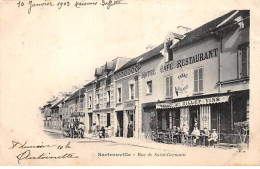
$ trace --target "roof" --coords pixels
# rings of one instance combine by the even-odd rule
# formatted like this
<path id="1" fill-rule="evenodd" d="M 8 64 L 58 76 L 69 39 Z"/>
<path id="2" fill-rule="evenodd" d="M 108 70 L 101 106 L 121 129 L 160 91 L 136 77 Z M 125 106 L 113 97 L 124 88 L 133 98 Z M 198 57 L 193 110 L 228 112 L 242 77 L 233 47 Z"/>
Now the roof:
<path id="1" fill-rule="evenodd" d="M 163 42 L 162 44 L 161 44 L 147 52 L 142 54 L 139 56 L 132 59 L 122 66 L 122 67 L 115 71 L 115 72 L 119 72 L 120 71 L 128 68 L 132 66 L 133 65 L 134 65 L 140 61 L 140 63 L 144 62 L 151 59 L 152 58 L 160 54 L 161 50 L 163 50 L 164 46 Z"/>
<path id="2" fill-rule="evenodd" d="M 231 23 L 233 21 L 229 18 L 234 16 L 231 15 L 237 15 L 236 12 L 238 11 L 234 10 L 233 10 L 203 25 L 191 31 L 186 34 L 185 38 L 176 43 L 173 47 L 173 49 L 176 49 L 185 45 L 195 42 L 204 38 L 212 34 L 210 33 L 218 29 L 222 28 L 226 25 Z M 243 15 L 249 15 L 249 11 L 244 10 L 240 10 L 238 13 L 238 14 Z"/>
<path id="3" fill-rule="evenodd" d="M 65 98 L 62 98 L 59 100 L 50 107 L 53 108 L 54 108 L 60 104 L 64 99 Z"/>
<path id="4" fill-rule="evenodd" d="M 94 85 L 92 84 L 96 81 L 94 80 L 92 80 L 92 81 L 88 83 L 85 85 L 84 86 L 85 88 L 91 85 Z"/>
<path id="5" fill-rule="evenodd" d="M 86 90 L 86 88 L 84 87 L 80 89 L 73 93 L 66 101 L 74 100 L 75 99 L 79 97 L 80 96 L 78 95 L 83 96 Z"/>

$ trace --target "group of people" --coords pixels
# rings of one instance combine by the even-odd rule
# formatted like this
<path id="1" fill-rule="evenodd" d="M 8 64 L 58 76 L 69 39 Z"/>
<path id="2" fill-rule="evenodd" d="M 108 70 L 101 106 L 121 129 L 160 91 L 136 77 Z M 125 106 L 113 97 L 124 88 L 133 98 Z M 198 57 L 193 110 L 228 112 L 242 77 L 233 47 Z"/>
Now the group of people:
<path id="1" fill-rule="evenodd" d="M 99 130 L 99 126 L 97 125 L 95 124 L 97 123 L 93 123 L 92 127 L 91 128 L 91 129 L 93 133 L 93 137 L 97 137 L 98 136 L 100 138 L 104 138 L 108 137 L 106 134 L 106 130 L 104 126 L 102 126 Z"/>
<path id="2" fill-rule="evenodd" d="M 216 129 L 212 129 L 212 132 L 209 131 L 206 127 L 201 131 L 200 131 L 195 123 L 193 131 L 191 133 L 193 144 L 194 145 L 196 146 L 198 143 L 203 141 L 206 147 L 207 146 L 211 146 L 213 144 L 214 146 L 216 142 L 217 144 L 218 137 L 218 133 L 217 135 Z M 187 139 L 188 134 L 189 136 L 189 131 L 188 127 L 184 124 L 183 125 L 182 130 L 181 130 L 183 134 L 184 139 Z"/>
<path id="3" fill-rule="evenodd" d="M 69 133 L 70 131 L 69 136 L 71 138 L 75 138 L 75 137 L 79 138 L 83 138 L 84 136 L 84 132 L 85 128 L 84 123 L 80 122 L 77 117 L 75 120 L 73 118 L 69 123 L 68 125 L 69 129 Z"/>

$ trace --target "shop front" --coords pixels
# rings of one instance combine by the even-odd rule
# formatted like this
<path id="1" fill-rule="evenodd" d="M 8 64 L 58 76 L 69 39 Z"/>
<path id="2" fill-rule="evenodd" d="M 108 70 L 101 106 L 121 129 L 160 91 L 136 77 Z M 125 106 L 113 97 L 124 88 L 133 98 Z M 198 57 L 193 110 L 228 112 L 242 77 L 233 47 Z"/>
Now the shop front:
<path id="1" fill-rule="evenodd" d="M 176 101 L 171 103 L 156 103 L 156 116 L 157 132 L 164 132 L 171 129 L 175 127 L 181 130 L 185 127 L 187 127 L 190 135 L 196 126 L 201 131 L 207 128 L 210 132 L 214 129 L 216 130 L 219 136 L 218 141 L 220 143 L 224 143 L 235 144 L 239 143 L 239 136 L 236 130 L 234 125 L 237 123 L 248 121 L 249 117 L 249 91 L 240 92 L 232 93 L 220 96 L 206 96 L 199 98 L 192 99 L 180 101 Z"/>
<path id="2" fill-rule="evenodd" d="M 114 111 L 112 110 L 104 110 L 100 111 L 94 111 L 93 113 L 89 114 L 91 113 L 88 114 L 92 116 L 91 117 L 92 125 L 95 125 L 97 129 L 98 130 L 100 130 L 103 126 L 105 129 L 105 130 L 109 131 L 110 134 L 108 135 L 110 136 L 114 135 L 114 128 L 112 127 L 114 123 L 113 119 L 114 117 Z"/>
<path id="3" fill-rule="evenodd" d="M 230 95 L 226 95 L 224 96 L 218 96 L 198 98 L 188 100 L 178 101 L 171 103 L 157 103 L 156 106 L 157 111 L 158 131 L 166 131 L 167 129 L 171 129 L 175 127 L 182 129 L 185 125 L 191 133 L 196 125 L 199 130 L 206 128 L 211 131 L 213 129 L 220 131 L 221 124 L 224 124 L 231 127 L 230 121 L 231 114 Z M 221 120 L 225 120 L 225 122 L 220 124 L 220 119 L 218 119 L 221 114 Z M 219 111 L 220 106 L 222 110 Z"/>
<path id="4" fill-rule="evenodd" d="M 125 103 L 123 109 L 124 109 L 123 120 L 123 136 L 128 138 L 133 137 L 134 137 L 135 133 L 135 127 L 136 123 L 135 119 L 136 113 L 136 101 L 129 101 Z"/>

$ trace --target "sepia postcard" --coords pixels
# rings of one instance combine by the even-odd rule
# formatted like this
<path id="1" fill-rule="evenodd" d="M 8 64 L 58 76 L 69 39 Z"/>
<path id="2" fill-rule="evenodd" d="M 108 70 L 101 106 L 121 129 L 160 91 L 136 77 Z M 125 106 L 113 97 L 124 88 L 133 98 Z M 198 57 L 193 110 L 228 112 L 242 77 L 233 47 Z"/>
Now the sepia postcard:
<path id="1" fill-rule="evenodd" d="M 7 166 L 255 166 L 260 165 L 260 121 L 259 56 L 258 48 L 259 40 L 259 1 L 255 0 L 244 1 L 240 0 L 212 0 L 96 0 L 2 0 L 0 4 L 0 166 Z"/>

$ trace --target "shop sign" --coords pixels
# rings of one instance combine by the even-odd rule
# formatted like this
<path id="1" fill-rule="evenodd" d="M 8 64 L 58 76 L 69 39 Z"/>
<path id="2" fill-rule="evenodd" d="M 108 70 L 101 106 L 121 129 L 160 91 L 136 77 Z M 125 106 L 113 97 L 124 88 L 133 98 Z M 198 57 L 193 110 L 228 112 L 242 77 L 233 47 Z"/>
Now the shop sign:
<path id="1" fill-rule="evenodd" d="M 134 101 L 132 102 L 128 102 L 124 104 L 124 110 L 134 110 L 135 108 L 135 102 Z"/>
<path id="2" fill-rule="evenodd" d="M 179 72 L 174 74 L 177 76 L 173 76 L 174 80 L 173 78 L 174 84 L 173 82 L 174 92 L 174 98 L 178 98 L 190 96 L 193 94 L 193 88 L 194 82 L 193 75 L 193 71 L 192 69 L 188 69 L 188 70 L 181 71 L 177 71 Z"/>
<path id="3" fill-rule="evenodd" d="M 155 69 L 150 70 L 145 72 L 142 72 L 141 75 L 142 79 L 144 79 L 151 76 L 156 75 L 156 73 Z"/>
<path id="4" fill-rule="evenodd" d="M 73 112 L 71 115 L 71 117 L 85 117 L 85 113 L 83 112 Z"/>
<path id="5" fill-rule="evenodd" d="M 195 63 L 208 59 L 215 57 L 217 57 L 218 52 L 218 48 L 217 48 L 204 52 L 200 53 L 193 56 L 188 57 L 184 59 L 178 60 L 177 63 L 177 68 L 185 66 L 191 64 Z"/>
<path id="6" fill-rule="evenodd" d="M 184 66 L 199 62 L 205 60 L 212 58 L 217 57 L 219 52 L 218 48 L 215 48 L 208 51 L 202 52 L 198 54 L 184 58 L 184 59 L 177 60 L 176 64 L 176 68 L 182 68 Z M 160 67 L 160 72 L 162 73 L 171 70 L 173 70 L 174 66 L 174 62 L 172 61 L 166 63 Z"/>
<path id="7" fill-rule="evenodd" d="M 228 102 L 229 100 L 229 96 L 220 96 L 218 97 L 212 97 L 208 98 L 196 99 L 185 101 L 178 102 L 172 103 L 157 103 L 156 105 L 156 109 L 167 109 L 171 108 L 186 107 L 190 106 L 201 105 L 214 104 Z"/>

